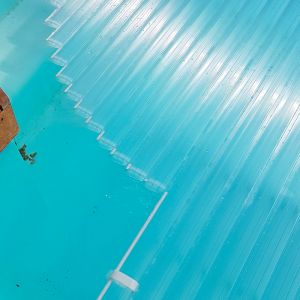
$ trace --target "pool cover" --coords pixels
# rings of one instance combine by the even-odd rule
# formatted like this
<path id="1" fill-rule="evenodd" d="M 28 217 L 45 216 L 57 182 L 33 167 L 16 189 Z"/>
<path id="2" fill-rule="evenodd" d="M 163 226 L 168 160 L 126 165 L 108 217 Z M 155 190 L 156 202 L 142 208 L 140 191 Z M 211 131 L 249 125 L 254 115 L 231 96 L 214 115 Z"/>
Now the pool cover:
<path id="1" fill-rule="evenodd" d="M 66 92 L 75 103 L 76 108 L 85 118 L 88 125 L 98 133 L 98 140 L 134 176 L 143 181 L 150 188 L 169 193 L 124 266 L 124 271 L 140 283 L 140 290 L 132 296 L 125 290 L 108 290 L 107 298 L 157 299 L 300 299 L 300 221 L 299 216 L 300 190 L 300 2 L 296 0 L 227 0 L 70 0 L 56 3 L 57 7 L 46 22 L 55 29 L 48 39 L 49 43 L 58 49 L 52 56 L 53 61 L 63 67 L 56 76 L 66 87 Z"/>

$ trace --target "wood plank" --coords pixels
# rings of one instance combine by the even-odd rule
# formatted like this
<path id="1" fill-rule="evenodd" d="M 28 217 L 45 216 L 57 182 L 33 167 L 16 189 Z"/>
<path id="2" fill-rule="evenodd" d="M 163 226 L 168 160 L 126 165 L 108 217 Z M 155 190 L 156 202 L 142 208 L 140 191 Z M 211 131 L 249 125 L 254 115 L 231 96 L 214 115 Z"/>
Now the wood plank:
<path id="1" fill-rule="evenodd" d="M 6 148 L 6 147 L 18 133 L 19 129 L 10 101 L 8 97 L 0 87 L 0 152 Z"/>

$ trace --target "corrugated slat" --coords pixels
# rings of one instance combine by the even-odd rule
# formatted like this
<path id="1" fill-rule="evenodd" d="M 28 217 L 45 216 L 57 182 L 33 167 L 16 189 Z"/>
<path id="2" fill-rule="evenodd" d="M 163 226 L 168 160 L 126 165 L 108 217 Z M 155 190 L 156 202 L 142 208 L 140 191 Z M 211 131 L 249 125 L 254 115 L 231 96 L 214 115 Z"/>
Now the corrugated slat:
<path id="1" fill-rule="evenodd" d="M 300 244 L 299 232 L 300 178 L 300 2 L 296 0 L 231 0 L 227 1 L 183 0 L 79 0 L 62 3 L 46 21 L 51 25 L 56 24 L 57 29 L 47 40 L 58 48 L 51 58 L 63 67 L 56 77 L 67 85 L 66 91 L 91 128 L 99 133 L 98 141 L 110 150 L 115 159 L 126 166 L 130 174 L 147 183 L 149 187 L 160 190 L 168 190 L 168 197 L 124 266 L 125 272 L 140 283 L 140 291 L 134 296 L 138 299 L 298 299 L 300 292 L 300 257 L 296 249 Z"/>

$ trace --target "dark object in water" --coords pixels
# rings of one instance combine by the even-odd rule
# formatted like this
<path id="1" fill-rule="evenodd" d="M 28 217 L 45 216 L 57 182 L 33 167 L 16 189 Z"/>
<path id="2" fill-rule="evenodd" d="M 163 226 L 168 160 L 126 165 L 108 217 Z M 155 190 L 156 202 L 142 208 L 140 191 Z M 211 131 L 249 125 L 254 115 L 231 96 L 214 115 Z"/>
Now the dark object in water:
<path id="1" fill-rule="evenodd" d="M 30 164 L 34 164 L 35 162 L 35 157 L 37 156 L 37 152 L 32 153 L 28 155 L 26 152 L 27 145 L 25 143 L 19 150 L 20 153 L 24 161 L 29 161 Z"/>
<path id="2" fill-rule="evenodd" d="M 0 152 L 6 147 L 17 134 L 19 130 L 17 122 L 11 105 L 9 99 L 2 89 L 0 87 Z"/>

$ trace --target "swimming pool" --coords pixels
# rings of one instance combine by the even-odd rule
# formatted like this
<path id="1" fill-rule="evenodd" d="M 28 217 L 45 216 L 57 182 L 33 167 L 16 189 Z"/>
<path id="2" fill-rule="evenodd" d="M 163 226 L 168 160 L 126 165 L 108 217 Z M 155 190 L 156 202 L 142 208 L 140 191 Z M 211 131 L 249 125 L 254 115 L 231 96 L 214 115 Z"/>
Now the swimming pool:
<path id="1" fill-rule="evenodd" d="M 298 1 L 239 1 L 129 0 L 78 0 L 74 1 L 55 1 L 55 10 L 44 3 L 36 14 L 38 24 L 43 16 L 52 28 L 41 27 L 41 39 L 58 49 L 47 48 L 45 44 L 34 53 L 29 45 L 27 58 L 35 57 L 37 66 L 43 65 L 42 71 L 30 77 L 32 86 L 40 86 L 44 75 L 54 88 L 33 98 L 48 99 L 48 105 L 41 103 L 39 112 L 31 99 L 32 88 L 27 83 L 14 99 L 25 97 L 30 101 L 13 100 L 28 135 L 19 137 L 21 144 L 27 139 L 39 153 L 40 161 L 47 152 L 44 168 L 36 164 L 36 177 L 43 181 L 39 192 L 50 202 L 59 197 L 60 201 L 48 208 L 55 218 L 59 212 L 58 205 L 64 205 L 64 223 L 57 225 L 55 233 L 67 225 L 82 230 L 82 222 L 92 223 L 90 215 L 75 214 L 69 218 L 68 209 L 75 200 L 79 212 L 84 211 L 82 199 L 104 198 L 98 223 L 85 229 L 78 244 L 91 234 L 90 247 L 69 261 L 75 281 L 69 280 L 69 286 L 60 290 L 62 299 L 94 299 L 105 285 L 103 296 L 107 299 L 298 299 L 300 295 L 300 256 L 298 251 L 300 239 L 299 208 L 300 158 L 299 93 L 300 7 Z M 106 274 L 121 263 L 121 271 L 139 282 L 140 286 L 136 295 L 104 278 Z M 106 179 L 109 194 L 97 189 L 98 178 Z M 31 111 L 35 111 L 39 125 L 28 121 Z M 43 129 L 46 119 L 50 134 L 36 133 L 38 128 Z M 71 146 L 62 146 L 67 136 L 73 137 Z M 114 203 L 105 199 L 118 189 Z M 75 268 L 79 263 L 84 271 L 79 278 Z M 83 157 L 90 163 L 76 167 Z M 73 241 L 64 240 L 63 244 L 68 250 Z M 59 264 L 51 280 L 59 278 Z M 97 263 L 82 258 L 91 254 Z M 121 259 L 133 240 L 134 247 Z M 145 184 L 127 178 L 126 172 Z M 53 154 L 52 148 L 43 149 L 50 142 L 56 149 Z M 37 4 L 28 0 L 20 11 L 25 16 L 24 9 L 28 3 Z M 55 188 L 51 180 L 60 174 Z M 111 231 L 118 240 L 112 245 Z M 93 247 L 104 250 L 103 257 Z M 74 247 L 66 252 L 73 256 Z M 13 52 L 15 40 L 11 39 L 11 47 Z M 116 171 L 106 178 L 108 170 Z M 97 147 L 97 142 L 110 152 Z M 113 158 L 126 168 L 113 163 Z M 51 65 L 49 56 L 58 66 Z M 25 178 L 30 178 L 30 173 L 24 172 Z M 95 237 L 101 228 L 101 238 Z M 54 81 L 55 73 L 61 84 Z M 104 156 L 96 163 L 99 153 Z M 32 186 L 25 181 L 26 188 Z"/>

